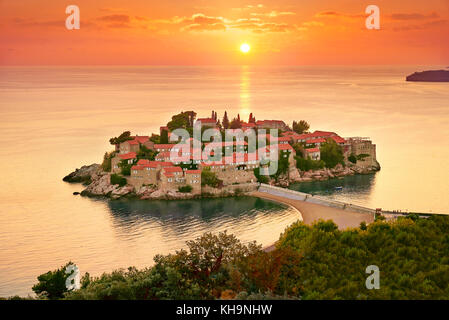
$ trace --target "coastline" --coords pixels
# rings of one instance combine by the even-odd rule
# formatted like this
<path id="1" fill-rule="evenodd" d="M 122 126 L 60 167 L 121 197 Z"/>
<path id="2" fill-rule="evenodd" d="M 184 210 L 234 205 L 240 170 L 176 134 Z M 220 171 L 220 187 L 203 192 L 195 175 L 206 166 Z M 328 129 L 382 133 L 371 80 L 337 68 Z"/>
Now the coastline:
<path id="1" fill-rule="evenodd" d="M 263 192 L 256 191 L 249 193 L 249 195 L 274 201 L 286 204 L 288 204 L 298 210 L 301 214 L 302 221 L 306 224 L 311 224 L 320 219 L 327 220 L 333 220 L 340 230 L 351 228 L 359 227 L 361 222 L 370 223 L 374 221 L 374 217 L 365 213 L 354 212 L 326 206 L 318 204 L 285 198 Z"/>

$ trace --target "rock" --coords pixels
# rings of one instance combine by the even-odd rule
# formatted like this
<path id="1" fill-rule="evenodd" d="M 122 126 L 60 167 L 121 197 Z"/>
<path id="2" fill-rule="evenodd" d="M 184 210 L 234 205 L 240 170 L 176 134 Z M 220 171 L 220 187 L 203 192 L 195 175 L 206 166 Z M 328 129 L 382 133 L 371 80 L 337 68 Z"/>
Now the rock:
<path id="1" fill-rule="evenodd" d="M 150 198 L 153 199 L 162 198 L 160 197 L 164 196 L 164 194 L 161 190 L 158 190 L 154 191 L 152 194 L 151 192 Z"/>
<path id="2" fill-rule="evenodd" d="M 92 176 L 97 174 L 102 171 L 101 166 L 98 164 L 91 164 L 93 165 L 83 166 L 63 178 L 63 181 L 70 182 L 84 182 L 92 180 Z"/>
<path id="3" fill-rule="evenodd" d="M 73 192 L 73 195 L 80 195 L 80 192 Z"/>

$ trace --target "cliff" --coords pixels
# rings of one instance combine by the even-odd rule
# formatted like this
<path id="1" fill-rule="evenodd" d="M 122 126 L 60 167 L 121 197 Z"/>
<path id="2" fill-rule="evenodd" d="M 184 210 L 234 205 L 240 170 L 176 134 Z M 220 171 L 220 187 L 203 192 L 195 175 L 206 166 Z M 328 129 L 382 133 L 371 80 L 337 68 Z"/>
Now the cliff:
<path id="1" fill-rule="evenodd" d="M 406 77 L 406 81 L 411 81 L 432 82 L 449 82 L 449 71 L 445 70 L 428 70 L 430 71 L 416 72 Z"/>

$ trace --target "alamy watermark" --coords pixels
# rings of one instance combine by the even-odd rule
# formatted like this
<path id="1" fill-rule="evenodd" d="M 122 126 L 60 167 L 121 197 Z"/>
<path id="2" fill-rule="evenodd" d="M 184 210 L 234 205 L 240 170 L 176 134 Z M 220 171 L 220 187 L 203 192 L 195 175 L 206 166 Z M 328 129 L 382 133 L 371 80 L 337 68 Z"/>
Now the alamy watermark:
<path id="1" fill-rule="evenodd" d="M 365 284 L 366 288 L 370 290 L 375 289 L 380 289 L 380 271 L 378 266 L 374 265 L 370 265 L 366 268 L 365 273 L 370 274 L 366 279 Z"/>
<path id="2" fill-rule="evenodd" d="M 65 273 L 70 275 L 67 278 L 65 283 L 66 287 L 69 291 L 72 290 L 76 290 L 80 289 L 80 272 L 78 267 L 74 264 L 71 264 L 66 267 Z"/>

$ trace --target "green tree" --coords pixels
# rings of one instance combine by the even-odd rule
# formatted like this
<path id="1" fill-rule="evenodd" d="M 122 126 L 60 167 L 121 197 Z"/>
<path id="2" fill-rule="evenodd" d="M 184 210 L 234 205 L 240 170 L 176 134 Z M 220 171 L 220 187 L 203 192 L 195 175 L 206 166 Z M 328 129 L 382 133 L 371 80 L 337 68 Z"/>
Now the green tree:
<path id="1" fill-rule="evenodd" d="M 224 129 L 228 129 L 230 124 L 227 114 L 227 112 L 225 111 L 222 122 L 222 125 Z"/>
<path id="2" fill-rule="evenodd" d="M 66 268 L 73 262 L 68 262 L 66 265 L 56 270 L 50 271 L 46 273 L 42 274 L 37 277 L 38 283 L 33 286 L 32 289 L 37 295 L 43 295 L 52 300 L 55 299 L 61 299 L 68 290 L 66 286 L 66 280 L 70 274 L 65 274 Z"/>
<path id="3" fill-rule="evenodd" d="M 219 187 L 222 183 L 222 180 L 218 179 L 215 173 L 210 170 L 210 168 L 204 168 L 201 173 L 201 181 L 203 186 L 206 185 L 208 185 L 215 188 Z"/>
<path id="4" fill-rule="evenodd" d="M 131 133 L 130 131 L 125 131 L 118 137 L 114 137 L 109 139 L 110 144 L 115 145 L 117 145 L 128 140 L 132 140 L 133 138 L 130 137 Z"/>
<path id="5" fill-rule="evenodd" d="M 355 164 L 357 161 L 357 159 L 355 155 L 353 154 L 351 154 L 348 158 L 349 161 Z"/>
<path id="6" fill-rule="evenodd" d="M 310 126 L 305 120 L 300 120 L 299 122 L 293 121 L 292 130 L 299 134 L 301 134 L 306 132 L 309 130 Z"/>
<path id="7" fill-rule="evenodd" d="M 242 127 L 241 122 L 239 118 L 235 118 L 231 121 L 230 126 L 230 128 L 233 129 L 238 129 Z"/>
<path id="8" fill-rule="evenodd" d="M 158 153 L 157 151 L 149 149 L 144 145 L 140 145 L 140 148 L 137 154 L 137 159 L 147 159 L 153 161 L 155 160 L 155 158 Z"/>
<path id="9" fill-rule="evenodd" d="M 184 185 L 186 186 L 182 186 L 178 187 L 178 191 L 182 193 L 188 193 L 192 191 L 192 189 L 193 189 L 191 185 Z"/>
<path id="10" fill-rule="evenodd" d="M 194 111 L 190 111 L 186 112 L 182 112 L 173 116 L 171 121 L 167 123 L 167 127 L 168 127 L 170 131 L 174 131 L 176 129 L 191 129 L 192 127 L 192 112 Z M 162 138 L 161 136 L 161 140 L 162 142 Z"/>
<path id="11" fill-rule="evenodd" d="M 130 176 L 131 172 L 131 167 L 134 165 L 128 163 L 128 160 L 121 160 L 118 164 L 118 166 L 121 170 L 121 174 L 125 176 Z"/>
<path id="12" fill-rule="evenodd" d="M 113 185 L 115 185 L 118 184 L 120 188 L 121 187 L 125 186 L 127 183 L 127 179 L 116 174 L 112 174 L 110 177 L 110 183 Z"/>
<path id="13" fill-rule="evenodd" d="M 334 140 L 330 139 L 329 139 L 324 143 L 320 146 L 321 160 L 324 161 L 327 168 L 334 168 L 337 164 L 341 164 L 344 165 L 344 161 L 343 150 L 341 146 L 337 144 Z"/>
<path id="14" fill-rule="evenodd" d="M 167 144 L 169 143 L 168 138 L 168 132 L 167 130 L 163 130 L 161 131 L 160 142 L 162 144 Z"/>
<path id="15" fill-rule="evenodd" d="M 259 183 L 268 183 L 269 181 L 269 177 L 265 175 L 261 175 L 260 172 L 260 168 L 256 168 L 252 170 L 256 178 Z"/>
<path id="16" fill-rule="evenodd" d="M 103 170 L 103 171 L 108 172 L 112 171 L 111 170 L 111 162 L 112 158 L 114 158 L 116 153 L 114 152 L 107 152 L 104 154 L 104 158 L 102 163 L 101 166 Z"/>

